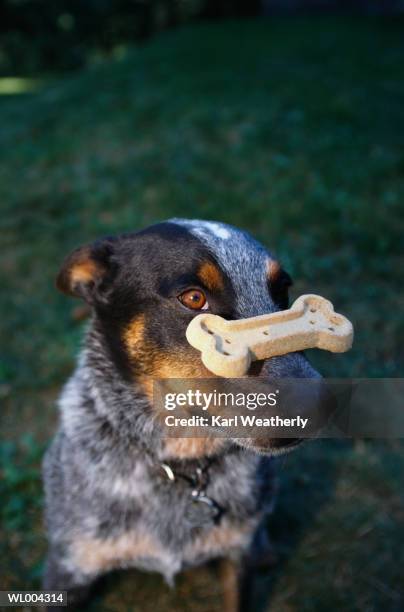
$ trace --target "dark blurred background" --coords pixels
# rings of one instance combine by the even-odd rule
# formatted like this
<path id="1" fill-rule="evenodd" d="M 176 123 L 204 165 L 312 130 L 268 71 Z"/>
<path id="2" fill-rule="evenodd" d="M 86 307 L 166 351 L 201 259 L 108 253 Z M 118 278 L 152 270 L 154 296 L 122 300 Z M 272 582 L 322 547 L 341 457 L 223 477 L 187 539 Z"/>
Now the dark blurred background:
<path id="1" fill-rule="evenodd" d="M 33 74 L 54 71 L 73 70 L 103 58 L 121 54 L 125 45 L 143 42 L 163 30 L 198 20 L 220 20 L 232 18 L 248 18 L 265 16 L 311 14 L 397 15 L 404 12 L 404 0 L 85 0 L 0 0 L 0 75 Z"/>
<path id="2" fill-rule="evenodd" d="M 79 0 L 0 0 L 0 211 L 1 215 L 0 372 L 0 589 L 39 589 L 46 543 L 42 523 L 41 457 L 56 427 L 56 402 L 61 386 L 72 371 L 85 325 L 79 303 L 57 293 L 53 282 L 63 257 L 75 247 L 106 234 L 138 229 L 173 216 L 215 219 L 247 229 L 277 254 L 294 279 L 292 300 L 302 293 L 321 293 L 355 323 L 354 349 L 340 356 L 313 350 L 309 357 L 326 377 L 402 377 L 404 366 L 404 77 L 403 1 L 264 0 L 260 2 Z M 279 559 L 274 569 L 259 576 L 254 612 L 271 609 L 277 612 L 403 611 L 404 555 L 404 446 L 400 440 L 325 440 L 311 443 L 278 460 L 281 479 L 279 503 L 268 525 Z M 179 576 L 176 590 L 170 591 L 157 576 L 124 571 L 105 578 L 90 610 L 99 612 L 154 611 L 214 612 L 221 610 L 219 583 L 209 567 Z"/>

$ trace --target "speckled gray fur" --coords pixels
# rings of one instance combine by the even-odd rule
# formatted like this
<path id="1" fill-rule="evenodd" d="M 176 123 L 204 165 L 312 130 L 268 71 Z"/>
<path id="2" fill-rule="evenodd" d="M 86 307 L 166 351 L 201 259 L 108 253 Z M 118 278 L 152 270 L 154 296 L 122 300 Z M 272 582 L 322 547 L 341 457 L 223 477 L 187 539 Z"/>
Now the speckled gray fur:
<path id="1" fill-rule="evenodd" d="M 269 296 L 267 285 L 267 263 L 271 254 L 262 245 L 251 237 L 248 233 L 227 224 L 215 222 L 198 220 L 191 220 L 174 218 L 170 221 L 189 229 L 191 233 L 200 239 L 212 252 L 219 263 L 229 276 L 236 293 L 237 307 L 240 317 L 245 318 L 274 311 L 275 307 Z"/>

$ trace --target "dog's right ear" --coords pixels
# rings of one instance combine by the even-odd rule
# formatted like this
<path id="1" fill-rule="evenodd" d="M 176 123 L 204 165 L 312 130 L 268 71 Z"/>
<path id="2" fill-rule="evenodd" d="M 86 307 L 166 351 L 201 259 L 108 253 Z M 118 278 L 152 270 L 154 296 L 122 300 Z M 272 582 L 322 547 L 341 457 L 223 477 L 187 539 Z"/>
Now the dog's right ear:
<path id="1" fill-rule="evenodd" d="M 65 258 L 60 271 L 56 279 L 56 287 L 62 292 L 70 296 L 83 298 L 88 304 L 93 305 L 100 303 L 107 303 L 117 265 L 113 261 L 113 254 L 114 240 L 111 238 L 105 238 L 88 245 L 77 248 L 69 255 Z"/>
<path id="2" fill-rule="evenodd" d="M 268 265 L 268 279 L 269 289 L 272 299 L 279 308 L 283 310 L 288 308 L 289 302 L 289 288 L 293 283 L 291 278 L 287 272 L 283 269 L 277 260 L 271 260 Z"/>

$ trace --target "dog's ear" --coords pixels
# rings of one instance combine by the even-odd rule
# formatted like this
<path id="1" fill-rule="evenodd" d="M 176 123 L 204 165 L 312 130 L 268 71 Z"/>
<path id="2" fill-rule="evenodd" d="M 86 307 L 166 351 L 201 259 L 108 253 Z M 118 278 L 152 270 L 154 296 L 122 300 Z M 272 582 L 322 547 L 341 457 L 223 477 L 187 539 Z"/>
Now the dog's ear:
<path id="1" fill-rule="evenodd" d="M 273 300 L 278 307 L 283 310 L 288 308 L 289 304 L 289 288 L 293 283 L 293 282 L 289 274 L 283 269 L 278 261 L 272 260 L 268 266 L 268 284 L 270 293 Z"/>
<path id="2" fill-rule="evenodd" d="M 113 279 L 115 275 L 117 266 L 113 261 L 114 245 L 114 240 L 111 238 L 104 238 L 92 244 L 83 246 L 76 249 L 69 255 L 65 258 L 56 280 L 56 287 L 62 292 L 70 296 L 82 298 L 91 305 L 98 303 L 107 303 Z"/>

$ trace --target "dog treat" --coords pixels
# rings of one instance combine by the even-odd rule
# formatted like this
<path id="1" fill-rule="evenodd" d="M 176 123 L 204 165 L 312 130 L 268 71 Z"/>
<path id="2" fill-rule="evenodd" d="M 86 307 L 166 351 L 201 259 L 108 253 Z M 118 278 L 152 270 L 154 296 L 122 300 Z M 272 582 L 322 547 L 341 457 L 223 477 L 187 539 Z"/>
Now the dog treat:
<path id="1" fill-rule="evenodd" d="M 246 373 L 252 361 L 264 359 L 310 348 L 319 348 L 333 352 L 345 352 L 352 346 L 353 334 L 353 327 L 350 321 L 342 315 L 335 313 L 332 303 L 321 296 L 313 295 L 301 295 L 294 303 L 290 309 L 250 318 L 228 321 L 219 316 L 211 314 L 200 314 L 193 319 L 187 328 L 186 335 L 188 342 L 200 351 L 203 364 L 213 373 L 225 377 L 241 377 Z"/>

